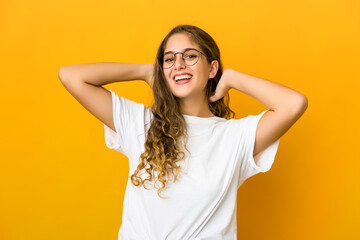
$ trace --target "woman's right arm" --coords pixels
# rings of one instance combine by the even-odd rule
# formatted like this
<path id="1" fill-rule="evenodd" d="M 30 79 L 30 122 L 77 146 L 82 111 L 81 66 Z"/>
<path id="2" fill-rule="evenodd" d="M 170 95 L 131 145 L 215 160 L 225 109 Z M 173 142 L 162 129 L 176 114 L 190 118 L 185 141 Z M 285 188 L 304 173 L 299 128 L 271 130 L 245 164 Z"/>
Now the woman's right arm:
<path id="1" fill-rule="evenodd" d="M 112 100 L 110 92 L 102 86 L 110 83 L 135 80 L 144 80 L 152 88 L 153 70 L 153 64 L 121 63 L 89 63 L 87 64 L 81 64 L 65 66 L 61 67 L 58 72 L 59 78 L 66 89 L 83 107 L 114 131 L 116 131 L 113 119 Z"/>

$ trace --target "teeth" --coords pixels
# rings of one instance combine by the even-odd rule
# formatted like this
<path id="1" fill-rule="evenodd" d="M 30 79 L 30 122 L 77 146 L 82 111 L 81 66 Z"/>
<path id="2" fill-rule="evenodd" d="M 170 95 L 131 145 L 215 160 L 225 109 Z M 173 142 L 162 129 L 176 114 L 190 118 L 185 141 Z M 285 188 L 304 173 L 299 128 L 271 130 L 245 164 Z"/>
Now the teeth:
<path id="1" fill-rule="evenodd" d="M 180 76 L 176 76 L 175 79 L 177 81 L 183 79 L 188 79 L 192 77 L 189 75 L 182 75 Z"/>

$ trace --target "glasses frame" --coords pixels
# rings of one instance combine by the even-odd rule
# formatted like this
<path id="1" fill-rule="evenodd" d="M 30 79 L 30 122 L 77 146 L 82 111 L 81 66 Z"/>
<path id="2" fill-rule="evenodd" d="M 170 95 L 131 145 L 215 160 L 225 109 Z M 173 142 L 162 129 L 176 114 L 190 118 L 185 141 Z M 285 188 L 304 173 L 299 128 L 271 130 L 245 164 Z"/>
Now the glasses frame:
<path id="1" fill-rule="evenodd" d="M 203 55 L 206 57 L 206 55 L 200 51 L 194 48 L 188 48 L 186 49 L 182 52 L 175 52 L 177 53 L 171 52 L 167 52 L 166 54 L 170 53 L 174 54 L 175 58 L 175 59 L 171 66 L 166 68 L 164 66 L 164 58 L 165 54 L 162 54 L 161 56 L 162 64 L 161 64 L 163 68 L 164 69 L 168 69 L 173 67 L 174 66 L 177 59 L 176 54 L 182 54 L 182 59 L 183 57 L 184 62 L 187 66 L 191 66 L 195 65 L 199 60 L 200 58 L 200 56 L 194 64 L 188 65 L 185 60 L 184 57 L 184 53 L 189 50 L 194 50 Z"/>

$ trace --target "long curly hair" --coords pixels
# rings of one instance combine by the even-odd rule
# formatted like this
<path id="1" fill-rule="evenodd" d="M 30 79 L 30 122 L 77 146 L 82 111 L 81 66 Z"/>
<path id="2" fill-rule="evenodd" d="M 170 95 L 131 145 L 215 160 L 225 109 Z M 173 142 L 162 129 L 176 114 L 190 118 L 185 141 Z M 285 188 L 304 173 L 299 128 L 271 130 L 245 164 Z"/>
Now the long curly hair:
<path id="1" fill-rule="evenodd" d="M 145 183 L 154 181 L 154 187 L 158 189 L 157 193 L 159 197 L 165 199 L 160 194 L 170 180 L 170 177 L 174 177 L 173 182 L 175 182 L 178 176 L 180 168 L 176 163 L 184 159 L 185 155 L 184 148 L 189 152 L 186 146 L 188 137 L 185 119 L 180 110 L 180 106 L 177 97 L 173 95 L 169 87 L 163 72 L 163 54 L 167 41 L 173 34 L 180 33 L 185 33 L 200 47 L 207 59 L 208 63 L 217 60 L 219 64 L 217 73 L 215 77 L 208 80 L 206 88 L 206 94 L 208 98 L 214 94 L 218 82 L 222 75 L 223 71 L 219 48 L 211 36 L 203 30 L 193 25 L 178 25 L 170 31 L 161 43 L 158 49 L 154 66 L 153 77 L 153 90 L 154 102 L 151 109 L 153 116 L 146 138 L 145 147 L 145 152 L 140 155 L 140 162 L 135 171 L 131 176 L 131 182 L 136 186 L 140 185 L 147 189 Z M 234 118 L 235 114 L 229 107 L 229 94 L 227 93 L 224 97 L 214 102 L 209 102 L 208 105 L 211 112 L 216 116 L 227 119 Z M 139 171 L 144 170 L 149 175 L 146 179 L 142 179 Z M 162 185 L 160 188 L 156 186 L 159 181 Z"/>

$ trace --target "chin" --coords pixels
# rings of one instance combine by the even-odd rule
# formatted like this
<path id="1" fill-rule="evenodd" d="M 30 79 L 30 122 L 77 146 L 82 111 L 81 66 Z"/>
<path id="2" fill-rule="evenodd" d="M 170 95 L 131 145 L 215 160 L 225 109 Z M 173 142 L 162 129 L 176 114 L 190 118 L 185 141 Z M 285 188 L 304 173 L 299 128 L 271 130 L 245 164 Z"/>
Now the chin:
<path id="1" fill-rule="evenodd" d="M 189 96 L 189 93 L 184 91 L 184 92 L 179 91 L 175 91 L 171 90 L 171 91 L 173 95 L 174 96 L 178 98 L 184 98 Z"/>
<path id="2" fill-rule="evenodd" d="M 177 94 L 173 93 L 174 96 L 179 99 L 185 98 L 189 95 L 183 94 Z"/>

